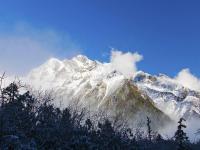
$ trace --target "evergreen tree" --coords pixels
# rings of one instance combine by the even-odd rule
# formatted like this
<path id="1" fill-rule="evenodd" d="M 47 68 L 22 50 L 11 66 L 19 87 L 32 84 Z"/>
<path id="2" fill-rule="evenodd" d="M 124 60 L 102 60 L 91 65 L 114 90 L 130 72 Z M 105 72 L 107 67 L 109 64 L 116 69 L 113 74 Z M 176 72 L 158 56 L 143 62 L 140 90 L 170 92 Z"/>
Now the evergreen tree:
<path id="1" fill-rule="evenodd" d="M 176 132 L 174 138 L 175 136 L 175 141 L 177 142 L 178 146 L 177 150 L 188 150 L 187 146 L 186 145 L 189 141 L 187 136 L 185 132 L 184 133 L 183 128 L 186 128 L 186 125 L 185 125 L 181 122 L 186 121 L 184 118 L 180 118 L 180 120 L 178 122 L 178 128 Z"/>
<path id="2" fill-rule="evenodd" d="M 16 102 L 16 101 L 19 96 L 19 89 L 18 85 L 13 82 L 14 83 L 12 83 L 7 87 L 2 90 L 2 105 L 4 105 L 6 103 L 12 102 Z"/>
<path id="3" fill-rule="evenodd" d="M 149 117 L 147 117 L 147 131 L 148 135 L 148 139 L 151 143 L 152 137 L 152 132 L 151 125 L 151 121 Z"/>
<path id="4" fill-rule="evenodd" d="M 162 138 L 161 134 L 158 134 L 156 137 L 156 141 L 159 142 L 163 141 L 163 136 Z"/>
<path id="5" fill-rule="evenodd" d="M 85 122 L 86 127 L 88 131 L 91 131 L 93 129 L 93 125 L 90 119 L 87 119 Z"/>
<path id="6" fill-rule="evenodd" d="M 130 150 L 142 149 L 153 150 L 157 149 L 168 150 L 176 150 L 176 141 L 178 144 L 178 150 L 187 150 L 186 144 L 189 142 L 187 137 L 183 130 L 186 126 L 181 122 L 185 121 L 182 117 L 179 122 L 178 129 L 175 134 L 175 142 L 172 140 L 165 140 L 158 134 L 154 138 L 155 133 L 151 130 L 151 121 L 147 116 L 147 124 L 148 140 L 142 135 L 140 140 L 134 136 L 130 129 L 118 130 L 114 124 L 113 124 L 107 119 L 103 122 L 99 123 L 97 128 L 93 122 L 93 120 L 87 119 L 83 111 L 77 109 L 71 110 L 70 108 L 66 108 L 63 110 L 54 106 L 51 102 L 52 98 L 48 96 L 34 98 L 34 96 L 28 91 L 23 94 L 21 94 L 18 84 L 13 83 L 1 90 L 2 96 L 0 97 L 0 101 L 4 100 L 0 107 L 0 149 L 24 149 L 28 150 L 43 149 L 58 149 L 87 150 L 85 149 L 92 150 L 96 149 L 101 150 L 119 150 L 123 149 Z M 195 144 L 191 144 L 194 150 L 199 150 L 199 143 Z M 152 142 L 151 143 L 152 139 L 157 139 Z M 44 99 L 43 103 L 40 102 Z M 138 134 L 139 132 L 134 133 Z"/>

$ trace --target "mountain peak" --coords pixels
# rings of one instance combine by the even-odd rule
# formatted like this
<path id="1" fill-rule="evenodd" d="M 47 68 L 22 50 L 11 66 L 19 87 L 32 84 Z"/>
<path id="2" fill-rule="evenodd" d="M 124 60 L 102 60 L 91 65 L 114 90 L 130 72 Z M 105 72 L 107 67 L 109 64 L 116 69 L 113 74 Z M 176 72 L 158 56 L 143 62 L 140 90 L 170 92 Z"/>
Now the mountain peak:
<path id="1" fill-rule="evenodd" d="M 90 61 L 91 61 L 87 56 L 79 54 L 79 55 L 76 56 L 71 59 L 73 60 L 85 63 L 85 62 Z"/>
<path id="2" fill-rule="evenodd" d="M 77 55 L 77 56 L 72 58 L 71 61 L 75 63 L 77 67 L 81 69 L 82 70 L 90 70 L 96 67 L 97 63 L 98 62 L 90 60 L 87 56 L 81 55 Z"/>
<path id="3" fill-rule="evenodd" d="M 92 61 L 87 57 L 83 55 L 78 55 L 78 56 L 68 59 L 62 61 L 58 59 L 54 58 L 49 59 L 46 63 L 37 68 L 30 72 L 29 76 L 31 81 L 34 81 L 48 88 L 50 87 L 55 89 L 55 91 L 62 91 L 64 97 L 69 97 L 69 101 L 64 102 L 67 104 L 70 100 L 79 99 L 84 102 L 91 101 L 95 106 L 97 101 L 103 104 L 107 99 L 110 103 L 116 101 L 116 93 L 122 86 L 127 87 L 126 85 L 122 84 L 126 78 L 121 73 L 117 71 L 108 63 L 103 63 L 96 61 Z M 190 89 L 185 90 L 185 88 L 177 83 L 174 79 L 162 74 L 157 75 L 153 75 L 146 73 L 142 71 L 138 71 L 132 78 L 131 83 L 136 86 L 141 92 L 149 97 L 154 101 L 156 108 L 162 110 L 166 114 L 170 116 L 184 117 L 188 117 L 193 116 L 194 111 L 200 118 L 200 110 L 198 106 L 200 98 L 200 94 L 194 91 L 188 90 Z M 127 88 L 124 88 L 121 94 L 125 94 L 126 96 Z M 131 99 L 130 97 L 126 97 L 127 99 Z M 96 101 L 92 101 L 93 98 Z"/>
<path id="4" fill-rule="evenodd" d="M 60 63 L 61 61 L 59 59 L 52 57 L 46 62 L 51 64 L 52 63 Z"/>
<path id="5" fill-rule="evenodd" d="M 39 68 L 43 67 L 43 69 L 46 68 L 46 69 L 50 69 L 50 68 L 54 70 L 55 70 L 61 66 L 62 66 L 62 61 L 56 58 L 53 57 L 51 58 L 44 63 L 44 64 L 39 67 Z"/>

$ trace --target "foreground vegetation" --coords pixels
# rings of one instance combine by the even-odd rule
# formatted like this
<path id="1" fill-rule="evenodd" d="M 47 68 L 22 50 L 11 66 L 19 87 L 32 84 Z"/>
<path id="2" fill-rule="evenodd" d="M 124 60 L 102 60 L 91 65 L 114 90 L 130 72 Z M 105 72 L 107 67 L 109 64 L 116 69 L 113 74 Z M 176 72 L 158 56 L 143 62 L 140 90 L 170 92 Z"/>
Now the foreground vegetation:
<path id="1" fill-rule="evenodd" d="M 70 107 L 62 110 L 53 105 L 51 96 L 46 95 L 44 96 L 34 96 L 28 91 L 23 92 L 23 94 L 19 93 L 19 84 L 12 83 L 8 87 L 1 89 L 0 106 L 0 149 L 4 150 L 9 149 L 9 150 L 16 149 L 33 150 L 37 149 L 52 150 L 56 149 L 61 150 L 138 150 L 177 150 L 175 149 L 184 150 L 189 149 L 200 150 L 200 142 L 194 144 L 190 143 L 186 135 L 182 129 L 187 127 L 184 124 L 184 118 L 180 119 L 177 130 L 174 137 L 170 139 L 163 139 L 161 135 L 157 133 L 153 133 L 151 129 L 151 120 L 147 116 L 147 135 L 142 135 L 143 133 L 139 131 L 133 134 L 131 129 L 123 129 L 119 130 L 106 118 L 102 121 L 93 122 L 93 121 L 86 117 L 83 110 L 74 109 Z"/>

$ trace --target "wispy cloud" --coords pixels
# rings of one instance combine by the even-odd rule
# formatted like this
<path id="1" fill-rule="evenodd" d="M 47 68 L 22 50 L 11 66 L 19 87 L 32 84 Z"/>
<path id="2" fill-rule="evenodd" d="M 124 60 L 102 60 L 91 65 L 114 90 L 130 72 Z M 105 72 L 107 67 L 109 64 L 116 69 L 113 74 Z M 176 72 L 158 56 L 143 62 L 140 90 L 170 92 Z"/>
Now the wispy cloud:
<path id="1" fill-rule="evenodd" d="M 137 70 L 137 68 L 136 63 L 142 60 L 143 58 L 144 57 L 136 52 L 135 53 L 129 52 L 124 53 L 121 51 L 114 49 L 112 49 L 111 54 L 110 60 L 112 67 L 116 70 L 120 72 L 127 77 L 130 77 L 134 75 L 134 74 Z"/>
<path id="2" fill-rule="evenodd" d="M 6 24 L 0 24 L 0 71 L 5 71 L 12 74 L 23 74 L 35 67 L 41 64 L 46 60 L 51 57 L 56 57 L 63 58 L 70 57 L 77 54 L 81 51 L 79 47 L 71 39 L 68 34 L 59 33 L 59 32 L 52 29 L 46 28 L 35 28 L 27 24 L 20 23 L 10 27 L 5 28 Z"/>
<path id="3" fill-rule="evenodd" d="M 193 90 L 200 91 L 200 79 L 198 78 L 190 72 L 190 71 L 188 68 L 186 69 L 181 70 L 175 78 L 176 81 L 184 86 Z"/>

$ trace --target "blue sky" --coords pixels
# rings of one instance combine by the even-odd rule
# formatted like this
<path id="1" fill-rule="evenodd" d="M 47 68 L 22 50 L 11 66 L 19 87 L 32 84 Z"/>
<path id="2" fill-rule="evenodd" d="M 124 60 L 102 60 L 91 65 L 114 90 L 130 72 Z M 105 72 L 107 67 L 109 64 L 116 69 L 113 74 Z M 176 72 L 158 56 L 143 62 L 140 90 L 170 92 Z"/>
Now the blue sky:
<path id="1" fill-rule="evenodd" d="M 71 54 L 74 51 L 82 53 L 93 59 L 104 61 L 109 61 L 110 48 L 113 47 L 125 52 L 129 51 L 134 52 L 136 51 L 144 56 L 144 60 L 138 64 L 138 68 L 152 74 L 164 73 L 174 77 L 182 68 L 190 68 L 191 72 L 200 78 L 200 73 L 199 69 L 200 63 L 200 8 L 200 2 L 196 0 L 189 1 L 189 0 L 129 0 L 55 0 L 57 1 L 49 0 L 21 0 L 15 1 L 7 0 L 1 1 L 0 10 L 0 36 L 8 34 L 13 36 L 24 34 L 24 32 L 15 32 L 17 24 L 25 24 L 27 31 L 37 31 L 38 35 L 36 36 L 32 33 L 25 31 L 25 34 L 29 34 L 36 39 L 45 41 L 45 38 L 39 38 L 41 31 L 46 38 L 51 30 L 59 41 L 55 45 L 62 45 L 57 50 L 49 48 L 52 54 L 62 58 L 68 55 L 66 53 L 71 48 Z M 53 38 L 46 40 L 51 42 L 56 38 Z"/>

